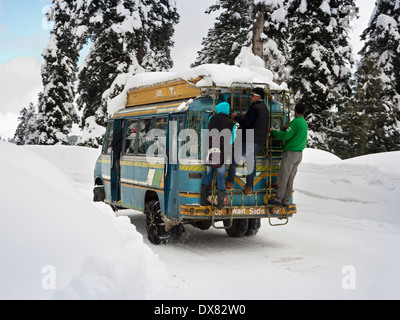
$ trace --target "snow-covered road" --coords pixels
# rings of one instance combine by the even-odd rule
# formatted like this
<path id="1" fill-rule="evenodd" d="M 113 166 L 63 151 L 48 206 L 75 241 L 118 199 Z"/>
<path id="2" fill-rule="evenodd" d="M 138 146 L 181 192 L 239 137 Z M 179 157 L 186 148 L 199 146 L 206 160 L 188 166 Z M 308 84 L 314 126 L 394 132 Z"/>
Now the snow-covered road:
<path id="1" fill-rule="evenodd" d="M 392 299 L 400 299 L 400 253 L 399 202 L 400 176 L 397 167 L 399 153 L 365 157 L 347 161 L 343 161 L 328 153 L 308 149 L 298 175 L 295 198 L 298 205 L 299 214 L 291 219 L 287 226 L 272 227 L 263 219 L 261 229 L 256 237 L 235 239 L 227 237 L 224 231 L 216 230 L 201 231 L 189 226 L 181 243 L 152 248 L 176 278 L 175 298 L 184 299 Z M 147 244 L 144 216 L 130 211 L 129 216 L 132 222 L 143 235 Z M 158 292 L 153 297 L 166 298 L 171 297 L 168 293 Z"/>
<path id="2" fill-rule="evenodd" d="M 171 292 L 153 292 L 151 298 L 198 299 L 356 299 L 391 299 L 400 297 L 399 247 L 400 243 L 399 233 L 390 226 L 384 225 L 379 226 L 375 222 L 359 221 L 335 217 L 322 217 L 315 214 L 303 213 L 292 219 L 288 226 L 276 228 L 270 227 L 267 220 L 263 220 L 262 228 L 256 237 L 235 239 L 227 237 L 224 231 L 216 230 L 202 231 L 188 226 L 182 242 L 151 248 L 177 279 Z M 130 220 L 144 236 L 146 244 L 150 245 L 145 236 L 146 231 L 144 216 L 130 212 Z M 354 279 L 350 278 L 354 272 Z"/>

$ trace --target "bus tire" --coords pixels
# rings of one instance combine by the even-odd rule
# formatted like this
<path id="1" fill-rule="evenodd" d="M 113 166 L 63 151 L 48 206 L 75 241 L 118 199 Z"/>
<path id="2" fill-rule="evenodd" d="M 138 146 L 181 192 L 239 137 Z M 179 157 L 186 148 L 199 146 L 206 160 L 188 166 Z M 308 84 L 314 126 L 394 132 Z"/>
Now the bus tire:
<path id="1" fill-rule="evenodd" d="M 237 219 L 235 220 L 234 220 L 231 228 L 227 229 L 225 229 L 227 234 L 231 237 L 237 238 L 246 235 L 246 234 L 248 230 L 249 223 L 249 219 Z M 226 228 L 228 226 L 230 225 L 230 221 L 228 220 L 224 220 L 224 224 Z"/>
<path id="2" fill-rule="evenodd" d="M 246 233 L 246 236 L 255 236 L 258 232 L 261 226 L 261 219 L 257 218 L 253 219 L 249 219 L 248 229 Z"/>
<path id="3" fill-rule="evenodd" d="M 93 190 L 93 201 L 96 202 L 104 202 L 105 198 L 105 193 L 104 186 L 100 185 L 96 185 L 94 189 Z"/>
<path id="4" fill-rule="evenodd" d="M 146 204 L 145 212 L 146 216 L 146 224 L 148 239 L 151 243 L 156 245 L 165 244 L 167 239 L 169 238 L 168 234 L 166 231 L 165 225 L 162 219 L 162 215 L 159 200 L 152 200 Z"/>

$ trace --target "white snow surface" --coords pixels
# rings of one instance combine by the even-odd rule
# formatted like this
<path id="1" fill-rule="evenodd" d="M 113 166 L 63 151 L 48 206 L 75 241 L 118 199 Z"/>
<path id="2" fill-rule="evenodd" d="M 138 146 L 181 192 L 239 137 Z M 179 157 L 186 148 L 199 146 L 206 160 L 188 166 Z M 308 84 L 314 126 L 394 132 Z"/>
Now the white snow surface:
<path id="1" fill-rule="evenodd" d="M 147 241 L 144 214 L 129 210 L 116 214 L 105 204 L 92 202 L 93 169 L 100 150 L 66 146 L 43 147 L 36 146 L 19 147 L 0 141 L 0 175 L 1 179 L 0 224 L 0 299 L 249 299 L 400 299 L 400 252 L 400 195 L 400 152 L 371 155 L 344 161 L 329 153 L 307 148 L 295 184 L 295 201 L 298 205 L 298 213 L 285 227 L 271 227 L 265 219 L 257 237 L 230 239 L 223 230 L 202 231 L 188 226 L 181 242 L 156 247 Z M 348 270 L 354 270 L 353 285 L 349 290 L 347 284 Z"/>

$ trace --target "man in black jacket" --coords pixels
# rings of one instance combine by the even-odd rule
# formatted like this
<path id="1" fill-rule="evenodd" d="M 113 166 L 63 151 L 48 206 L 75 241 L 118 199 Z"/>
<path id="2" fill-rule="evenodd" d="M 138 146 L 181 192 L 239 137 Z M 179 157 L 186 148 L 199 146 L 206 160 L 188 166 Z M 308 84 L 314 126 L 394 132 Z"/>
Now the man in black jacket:
<path id="1" fill-rule="evenodd" d="M 267 141 L 269 128 L 269 112 L 267 107 L 264 102 L 265 92 L 262 88 L 254 88 L 250 94 L 251 104 L 246 115 L 243 117 L 234 113 L 231 115 L 234 120 L 240 124 L 243 131 L 242 156 L 241 159 L 246 158 L 246 165 L 248 172 L 244 193 L 248 196 L 252 194 L 254 183 L 255 174 L 256 174 L 255 160 L 260 148 Z M 234 187 L 234 181 L 236 174 L 237 163 L 241 160 L 234 156 L 233 162 L 230 168 L 226 185 L 226 190 L 232 190 Z M 246 140 L 246 130 L 253 130 L 254 136 L 254 144 L 250 145 L 247 145 Z M 249 152 L 245 152 L 247 148 Z"/>

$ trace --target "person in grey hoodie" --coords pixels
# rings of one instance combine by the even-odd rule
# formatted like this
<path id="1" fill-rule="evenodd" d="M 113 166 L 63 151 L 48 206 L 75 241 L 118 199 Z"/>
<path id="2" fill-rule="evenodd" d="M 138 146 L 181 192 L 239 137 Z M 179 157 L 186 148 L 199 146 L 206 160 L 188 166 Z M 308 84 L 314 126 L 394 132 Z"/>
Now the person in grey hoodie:
<path id="1" fill-rule="evenodd" d="M 219 153 L 217 159 L 207 159 L 207 173 L 203 182 L 201 190 L 201 206 L 208 206 L 209 204 L 207 200 L 208 191 L 213 179 L 215 169 L 217 173 L 217 179 L 218 189 L 217 194 L 218 204 L 217 206 L 219 210 L 223 209 L 225 197 L 226 197 L 225 190 L 225 182 L 226 166 L 224 156 L 224 147 L 225 143 L 223 134 L 220 134 L 225 130 L 229 130 L 231 133 L 231 139 L 230 144 L 233 144 L 235 138 L 236 128 L 230 116 L 230 106 L 226 101 L 217 105 L 215 109 L 216 113 L 210 120 L 208 129 L 210 133 L 206 136 L 209 140 L 209 151 L 207 155 Z M 217 139 L 213 139 L 212 135 L 216 133 L 214 129 L 218 131 Z"/>

